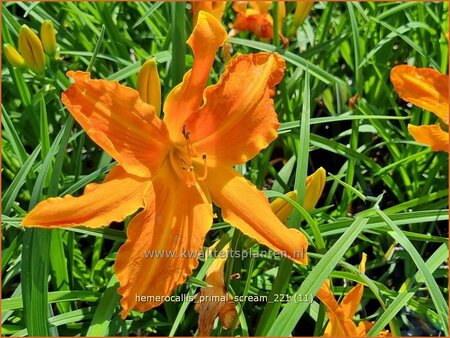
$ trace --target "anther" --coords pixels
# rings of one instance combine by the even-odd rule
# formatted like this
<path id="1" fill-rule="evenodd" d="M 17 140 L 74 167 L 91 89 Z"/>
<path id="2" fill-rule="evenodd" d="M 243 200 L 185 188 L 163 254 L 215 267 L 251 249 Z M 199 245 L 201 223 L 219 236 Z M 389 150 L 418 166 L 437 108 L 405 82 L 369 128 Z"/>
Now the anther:
<path id="1" fill-rule="evenodd" d="M 198 181 L 202 181 L 206 179 L 208 173 L 207 170 L 208 169 L 206 161 L 207 157 L 206 153 L 203 153 L 202 156 L 202 158 L 204 162 L 203 169 L 204 167 L 203 174 L 202 176 L 197 178 Z"/>
<path id="2" fill-rule="evenodd" d="M 189 140 L 190 136 L 190 131 L 187 131 L 186 129 L 186 125 L 183 125 L 182 132 L 183 135 L 186 140 Z"/>

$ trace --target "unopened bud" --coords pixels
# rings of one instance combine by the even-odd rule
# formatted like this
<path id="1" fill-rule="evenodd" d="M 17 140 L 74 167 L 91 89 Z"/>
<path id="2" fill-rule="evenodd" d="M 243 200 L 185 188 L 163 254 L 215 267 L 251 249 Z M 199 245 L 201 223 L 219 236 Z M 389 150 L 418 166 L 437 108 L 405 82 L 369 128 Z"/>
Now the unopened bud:
<path id="1" fill-rule="evenodd" d="M 43 48 L 41 41 L 37 35 L 26 25 L 22 25 L 19 32 L 18 47 L 20 53 L 24 59 L 26 64 L 31 70 L 37 74 L 43 74 L 45 70 L 45 60 Z"/>
<path id="2" fill-rule="evenodd" d="M 161 102 L 161 87 L 160 80 L 157 68 L 156 60 L 153 57 L 144 63 L 138 75 L 137 84 L 137 88 L 141 98 L 143 101 L 153 106 L 157 115 L 160 116 Z"/>
<path id="3" fill-rule="evenodd" d="M 56 32 L 53 24 L 51 20 L 45 20 L 42 25 L 41 28 L 41 38 L 43 47 L 46 53 L 51 56 L 55 56 L 57 51 Z"/>
<path id="4" fill-rule="evenodd" d="M 291 213 L 293 209 L 293 206 L 285 200 L 283 198 L 279 197 L 274 200 L 270 205 L 272 210 L 280 221 L 284 224 Z M 297 201 L 298 196 L 296 191 L 292 191 L 287 193 L 286 192 L 285 196 L 295 201 Z"/>
<path id="5" fill-rule="evenodd" d="M 294 35 L 300 25 L 302 25 L 309 14 L 314 3 L 313 1 L 298 1 L 296 5 L 296 8 L 293 16 L 293 20 L 290 27 L 288 35 L 290 36 Z"/>
<path id="6" fill-rule="evenodd" d="M 323 191 L 326 179 L 326 174 L 325 169 L 321 167 L 315 172 L 307 177 L 306 184 L 305 196 L 303 205 L 305 209 L 309 212 L 313 210 L 321 196 Z"/>
<path id="7" fill-rule="evenodd" d="M 26 64 L 24 59 L 16 49 L 11 45 L 7 43 L 3 45 L 3 47 L 4 53 L 7 60 L 11 65 L 20 69 L 24 69 L 26 68 Z"/>

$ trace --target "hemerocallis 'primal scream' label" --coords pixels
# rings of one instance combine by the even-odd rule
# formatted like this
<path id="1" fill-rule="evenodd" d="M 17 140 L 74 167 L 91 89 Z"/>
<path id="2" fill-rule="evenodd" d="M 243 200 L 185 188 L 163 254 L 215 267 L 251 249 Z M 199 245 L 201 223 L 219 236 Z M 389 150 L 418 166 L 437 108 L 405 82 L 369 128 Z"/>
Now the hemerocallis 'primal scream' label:
<path id="1" fill-rule="evenodd" d="M 213 217 L 212 202 L 220 207 L 224 219 L 247 235 L 274 250 L 281 252 L 297 263 L 307 264 L 307 255 L 298 256 L 297 252 L 307 252 L 307 240 L 300 231 L 288 228 L 274 215 L 264 194 L 233 169 L 234 165 L 245 163 L 269 145 L 277 136 L 278 121 L 272 98 L 285 70 L 285 63 L 280 55 L 267 53 L 241 55 L 230 61 L 217 84 L 205 88 L 216 52 L 227 38 L 227 33 L 215 17 L 205 12 L 200 12 L 196 26 L 187 42 L 193 50 L 194 62 L 181 83 L 170 92 L 163 107 L 164 119 L 158 117 L 153 106 L 142 101 L 137 91 L 113 81 L 91 79 L 89 73 L 69 71 L 68 75 L 76 81 L 62 96 L 62 102 L 90 137 L 95 142 L 118 162 L 101 184 L 89 184 L 81 197 L 51 198 L 40 203 L 23 220 L 22 225 L 51 228 L 81 226 L 96 228 L 118 221 L 140 210 L 128 225 L 126 242 L 118 251 L 115 268 L 119 282 L 123 319 L 134 308 L 140 311 L 145 311 L 161 304 L 164 297 L 170 295 L 178 285 L 182 284 L 198 265 L 197 253 L 201 252 L 205 237 L 212 224 Z"/>
<path id="2" fill-rule="evenodd" d="M 407 65 L 400 65 L 394 67 L 391 71 L 390 77 L 396 91 L 402 99 L 419 107 L 430 111 L 440 118 L 444 124 L 448 126 L 449 122 L 449 98 L 448 75 L 442 74 L 435 70 L 430 68 L 418 68 Z M 408 125 L 408 130 L 417 142 L 426 144 L 431 147 L 433 151 L 444 151 L 449 152 L 449 134 L 438 125 L 428 125 L 420 126 Z"/>

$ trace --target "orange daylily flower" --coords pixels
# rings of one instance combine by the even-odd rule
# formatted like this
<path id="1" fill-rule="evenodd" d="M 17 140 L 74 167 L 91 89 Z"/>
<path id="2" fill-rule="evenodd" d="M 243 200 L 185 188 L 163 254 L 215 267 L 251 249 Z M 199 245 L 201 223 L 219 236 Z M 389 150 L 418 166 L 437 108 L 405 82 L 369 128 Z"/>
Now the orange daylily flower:
<path id="1" fill-rule="evenodd" d="M 182 82 L 170 92 L 163 107 L 164 119 L 160 119 L 151 105 L 142 101 L 137 91 L 113 81 L 90 79 L 90 74 L 83 72 L 67 72 L 76 81 L 62 96 L 62 102 L 90 137 L 119 163 L 110 172 L 102 183 L 88 185 L 81 197 L 50 198 L 38 204 L 23 220 L 22 225 L 54 228 L 75 226 L 102 227 L 140 211 L 127 226 L 127 242 L 118 250 L 115 269 L 119 281 L 123 319 L 134 308 L 140 311 L 145 311 L 161 304 L 164 296 L 170 295 L 198 265 L 196 253 L 200 252 L 206 235 L 212 224 L 212 202 L 222 209 L 222 217 L 247 235 L 274 250 L 284 253 L 298 263 L 307 263 L 307 257 L 296 257 L 296 251 L 307 252 L 307 239 L 297 230 L 286 228 L 273 213 L 265 195 L 231 167 L 244 163 L 255 156 L 276 138 L 279 124 L 272 99 L 275 85 L 281 80 L 286 65 L 279 54 L 262 53 L 237 56 L 229 63 L 217 84 L 205 88 L 217 49 L 223 44 L 227 37 L 226 31 L 212 14 L 200 12 L 196 26 L 187 42 L 194 52 L 193 68 L 187 72 Z"/>
<path id="2" fill-rule="evenodd" d="M 359 283 L 348 292 L 339 304 L 335 299 L 334 295 L 330 287 L 330 281 L 326 280 L 319 290 L 317 296 L 323 304 L 325 304 L 329 322 L 324 332 L 324 336 L 366 336 L 369 331 L 373 326 L 373 323 L 365 321 L 358 324 L 358 326 L 353 322 L 353 318 L 362 299 L 364 289 L 364 285 Z M 358 269 L 363 273 L 365 273 L 365 267 L 367 256 L 364 252 Z M 380 333 L 381 337 L 387 335 L 389 331 L 385 330 Z"/>
<path id="3" fill-rule="evenodd" d="M 205 11 L 211 14 L 216 17 L 219 21 L 221 20 L 226 6 L 226 1 L 193 1 L 191 2 L 192 8 L 193 20 L 194 24 L 196 23 L 198 18 L 198 13 L 199 15 L 200 11 Z"/>
<path id="4" fill-rule="evenodd" d="M 391 71 L 390 77 L 396 91 L 402 99 L 419 107 L 430 111 L 440 118 L 447 127 L 449 123 L 449 98 L 448 75 L 444 75 L 433 69 L 429 68 L 418 68 L 407 65 L 400 65 L 394 67 Z M 426 144 L 431 147 L 433 151 L 444 151 L 449 152 L 449 134 L 438 125 L 432 125 L 420 126 L 408 125 L 408 130 L 417 142 Z"/>
<path id="5" fill-rule="evenodd" d="M 229 248 L 229 242 L 217 255 L 215 259 L 209 267 L 206 273 L 205 280 L 210 286 L 201 288 L 199 293 L 196 297 L 195 311 L 199 313 L 199 336 L 210 336 L 215 320 L 218 316 L 222 326 L 226 329 L 230 329 L 234 323 L 238 324 L 236 317 L 238 314 L 235 306 L 233 302 L 233 297 L 226 290 L 224 278 L 224 268 Z M 215 242 L 208 250 L 210 255 L 215 252 L 215 248 L 219 242 Z"/>
<path id="6" fill-rule="evenodd" d="M 247 1 L 237 1 L 233 3 L 232 7 L 237 14 L 237 16 L 233 26 L 233 30 L 230 32 L 230 36 L 234 36 L 243 31 L 249 31 L 261 38 L 266 39 L 273 39 L 273 17 L 268 13 L 272 1 L 250 1 L 251 8 L 247 8 Z M 287 45 L 288 41 L 282 33 L 281 29 L 285 14 L 285 5 L 283 0 L 278 3 L 280 8 L 279 13 L 279 27 L 278 34 L 284 45 Z"/>

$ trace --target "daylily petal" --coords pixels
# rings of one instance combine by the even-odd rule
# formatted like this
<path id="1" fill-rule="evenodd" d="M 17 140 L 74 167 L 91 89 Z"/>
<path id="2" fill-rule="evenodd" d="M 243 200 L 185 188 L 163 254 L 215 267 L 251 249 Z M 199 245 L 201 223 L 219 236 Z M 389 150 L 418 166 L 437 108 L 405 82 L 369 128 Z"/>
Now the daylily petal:
<path id="1" fill-rule="evenodd" d="M 334 314 L 330 313 L 329 318 L 330 320 L 324 332 L 324 337 L 352 337 L 357 336 L 357 329 L 355 324 L 352 320 L 339 318 Z"/>
<path id="2" fill-rule="evenodd" d="M 194 61 L 192 69 L 185 74 L 183 81 L 172 90 L 167 97 L 164 106 L 165 115 L 164 119 L 174 140 L 181 137 L 182 124 L 191 113 L 199 108 L 202 102 L 203 92 L 218 48 L 223 45 L 227 37 L 227 33 L 218 20 L 212 15 L 206 12 L 201 11 L 193 31 L 187 42 L 193 51 L 194 57 Z"/>
<path id="3" fill-rule="evenodd" d="M 236 316 L 238 315 L 236 307 L 233 302 L 231 297 L 231 300 L 223 306 L 218 315 L 220 321 L 222 325 L 225 329 L 231 329 L 234 323 L 236 322 L 236 326 L 240 322 L 236 320 Z"/>
<path id="4" fill-rule="evenodd" d="M 434 113 L 447 124 L 449 123 L 449 118 L 448 114 L 449 110 L 449 98 L 448 75 L 444 75 L 433 69 L 429 68 L 418 68 L 407 65 L 401 65 L 393 67 L 390 77 L 396 91 L 402 99 L 419 107 L 430 111 Z"/>
<path id="5" fill-rule="evenodd" d="M 270 1 L 250 1 L 250 4 L 251 6 L 262 14 L 264 14 L 268 13 L 270 7 L 272 2 Z"/>
<path id="6" fill-rule="evenodd" d="M 214 203 L 221 207 L 222 211 L 222 215 L 225 220 L 240 230 L 245 234 L 255 239 L 260 243 L 274 250 L 285 254 L 295 262 L 307 264 L 307 240 L 303 234 L 296 229 L 288 228 L 280 221 L 272 211 L 268 201 L 264 194 L 237 172 L 230 167 L 209 168 L 208 176 L 205 181 L 210 191 Z"/>
<path id="7" fill-rule="evenodd" d="M 330 309 L 327 304 L 327 313 L 329 320 L 324 332 L 324 336 L 329 337 L 333 337 L 337 336 L 344 337 L 351 337 L 357 335 L 357 328 L 354 322 L 350 319 L 346 319 L 342 311 L 339 307 L 335 309 Z"/>
<path id="8" fill-rule="evenodd" d="M 364 290 L 364 284 L 359 283 L 354 287 L 345 295 L 340 304 L 342 310 L 346 317 L 346 318 L 351 319 L 354 317 L 358 307 L 361 302 Z M 362 258 L 359 266 L 359 270 L 363 273 L 365 273 L 365 266 L 367 259 L 367 255 L 364 253 L 362 253 Z"/>
<path id="9" fill-rule="evenodd" d="M 444 151 L 449 152 L 449 134 L 442 129 L 439 125 L 426 125 L 420 126 L 408 125 L 408 130 L 413 137 L 417 142 L 425 144 L 431 147 L 433 151 Z"/>
<path id="10" fill-rule="evenodd" d="M 373 326 L 374 324 L 370 322 L 366 321 L 362 321 L 364 322 L 360 322 L 357 327 L 357 336 L 366 336 L 367 334 Z"/>
<path id="11" fill-rule="evenodd" d="M 367 333 L 371 330 L 374 325 L 374 322 L 364 321 L 363 321 L 359 323 L 357 329 L 357 336 L 367 336 Z M 391 336 L 391 334 L 389 330 L 383 330 L 378 333 L 377 337 L 382 337 Z"/>
<path id="12" fill-rule="evenodd" d="M 274 94 L 274 86 L 279 83 L 284 73 L 285 63 L 281 56 L 276 53 L 260 53 L 249 55 L 241 55 L 233 59 L 226 68 L 218 83 L 205 89 L 205 103 L 203 107 L 189 117 L 185 124 L 187 130 L 191 131 L 190 138 L 199 154 L 207 154 L 207 163 L 212 166 L 223 165 L 234 165 L 246 162 L 256 155 L 277 137 L 277 129 L 279 125 L 272 98 Z"/>
<path id="13" fill-rule="evenodd" d="M 351 319 L 353 318 L 361 301 L 364 291 L 364 285 L 362 284 L 358 284 L 349 291 L 344 297 L 340 304 L 340 307 L 345 315 L 346 318 Z"/>
<path id="14" fill-rule="evenodd" d="M 320 300 L 323 303 L 333 312 L 336 312 L 339 306 L 339 305 L 335 299 L 333 294 L 330 288 L 330 281 L 328 278 L 322 285 L 318 291 L 316 295 Z"/>
<path id="15" fill-rule="evenodd" d="M 330 281 L 327 279 L 321 287 L 316 295 L 320 300 L 326 307 L 329 322 L 324 332 L 324 336 L 354 336 L 356 331 L 356 326 L 352 321 L 347 319 L 344 313 L 335 299 L 333 294 L 330 288 Z"/>
<path id="16" fill-rule="evenodd" d="M 67 227 L 78 226 L 97 227 L 109 225 L 112 221 L 120 221 L 135 212 L 144 205 L 143 199 L 144 193 L 148 185 L 147 180 L 127 174 L 121 167 L 115 166 L 102 184 L 87 185 L 84 195 L 77 197 L 70 196 L 51 198 L 41 202 L 26 216 L 22 222 L 22 226 L 45 227 Z"/>
<path id="17" fill-rule="evenodd" d="M 140 99 L 137 91 L 119 84 L 115 81 L 99 80 L 91 80 L 89 73 L 68 71 L 67 75 L 76 81 L 67 91 L 62 94 L 62 101 L 77 121 L 91 138 L 131 174 L 143 177 L 148 177 L 157 170 L 168 151 L 169 138 L 166 126 L 155 114 L 153 107 L 145 103 Z"/>
<path id="18" fill-rule="evenodd" d="M 364 284 L 359 284 L 350 291 L 343 299 L 340 304 L 337 303 L 330 288 L 330 282 L 328 279 L 321 287 L 316 295 L 326 307 L 328 316 L 330 321 L 329 322 L 324 333 L 325 336 L 358 336 L 363 328 L 360 324 L 357 328 L 353 320 L 352 320 L 361 301 L 364 289 Z M 358 269 L 363 273 L 365 273 L 365 267 L 367 256 L 364 252 Z"/>
<path id="19" fill-rule="evenodd" d="M 133 307 L 142 312 L 159 305 L 164 301 L 163 297 L 171 294 L 178 285 L 182 284 L 198 265 L 197 257 L 202 248 L 205 236 L 212 223 L 212 211 L 209 198 L 205 196 L 198 184 L 189 188 L 178 180 L 169 163 L 166 163 L 153 181 L 146 197 L 144 210 L 135 217 L 130 223 L 127 230 L 127 242 L 119 249 L 116 260 L 115 268 L 120 285 L 118 291 L 122 296 L 121 302 L 122 308 L 121 315 L 124 319 Z"/>

